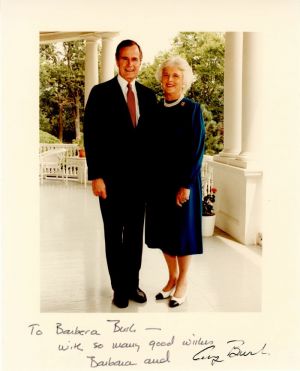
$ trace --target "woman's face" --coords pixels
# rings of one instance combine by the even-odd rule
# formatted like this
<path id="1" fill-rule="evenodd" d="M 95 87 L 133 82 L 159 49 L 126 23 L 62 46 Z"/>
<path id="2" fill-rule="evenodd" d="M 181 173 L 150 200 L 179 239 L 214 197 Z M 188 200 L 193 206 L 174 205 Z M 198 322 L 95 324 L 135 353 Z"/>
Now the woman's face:
<path id="1" fill-rule="evenodd" d="M 162 74 L 162 88 L 166 99 L 169 100 L 174 100 L 178 99 L 181 95 L 183 90 L 183 73 L 178 67 L 174 67 L 168 66 L 163 69 Z"/>

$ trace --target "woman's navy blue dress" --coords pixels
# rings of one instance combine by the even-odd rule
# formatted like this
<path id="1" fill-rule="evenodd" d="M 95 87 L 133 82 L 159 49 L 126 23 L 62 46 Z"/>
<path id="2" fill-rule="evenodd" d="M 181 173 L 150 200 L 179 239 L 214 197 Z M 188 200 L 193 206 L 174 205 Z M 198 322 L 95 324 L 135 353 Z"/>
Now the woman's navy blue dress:
<path id="1" fill-rule="evenodd" d="M 161 102 L 158 108 L 158 120 L 152 125 L 150 137 L 151 153 L 149 169 L 150 178 L 146 214 L 145 241 L 148 247 L 161 249 L 165 253 L 174 256 L 190 255 L 203 253 L 201 223 L 202 209 L 201 165 L 204 151 L 205 129 L 200 105 L 189 99 L 185 98 L 173 107 L 165 107 Z M 180 187 L 190 188 L 190 199 L 180 207 L 176 205 L 176 195 Z"/>

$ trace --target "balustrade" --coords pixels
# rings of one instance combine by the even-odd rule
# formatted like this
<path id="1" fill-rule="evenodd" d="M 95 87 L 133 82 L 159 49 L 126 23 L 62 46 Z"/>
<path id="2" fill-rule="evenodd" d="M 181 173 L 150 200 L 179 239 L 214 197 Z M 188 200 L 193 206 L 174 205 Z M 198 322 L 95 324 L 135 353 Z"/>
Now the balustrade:
<path id="1" fill-rule="evenodd" d="M 40 153 L 42 153 L 49 150 L 64 149 L 66 149 L 66 157 L 72 157 L 79 156 L 79 148 L 77 144 L 56 143 L 55 143 L 40 143 L 39 152 Z"/>
<path id="2" fill-rule="evenodd" d="M 65 181 L 72 180 L 77 180 L 86 185 L 87 181 L 87 170 L 86 159 L 79 157 L 79 148 L 77 144 L 51 143 L 41 143 L 39 147 L 41 167 L 43 161 L 42 159 L 47 151 L 51 151 L 65 149 L 64 156 L 62 163 L 62 167 L 63 171 L 59 172 L 59 174 L 55 174 L 55 177 L 51 174 L 47 176 L 47 178 L 56 179 L 64 179 Z M 209 193 L 211 193 L 211 189 L 213 186 L 213 167 L 209 164 L 213 159 L 209 156 L 204 156 L 202 167 L 201 175 L 202 179 L 202 191 L 203 197 Z M 43 175 L 44 174 L 40 173 L 41 179 L 43 179 Z"/>
<path id="3" fill-rule="evenodd" d="M 213 182 L 213 168 L 210 164 L 211 160 L 212 161 L 209 156 L 204 156 L 201 173 L 202 183 L 202 197 L 206 196 L 206 195 L 211 193 L 211 189 L 212 189 L 214 185 Z"/>
<path id="4" fill-rule="evenodd" d="M 39 148 L 40 158 L 40 178 L 42 183 L 44 178 L 51 179 L 62 179 L 66 181 L 71 180 L 77 180 L 86 185 L 87 181 L 87 170 L 86 159 L 79 156 L 79 148 L 77 144 L 51 143 L 41 143 Z M 49 167 L 46 163 L 47 153 L 52 154 L 56 152 L 60 152 L 63 151 L 64 155 L 60 160 L 60 167 L 53 168 L 53 166 L 49 172 Z"/>

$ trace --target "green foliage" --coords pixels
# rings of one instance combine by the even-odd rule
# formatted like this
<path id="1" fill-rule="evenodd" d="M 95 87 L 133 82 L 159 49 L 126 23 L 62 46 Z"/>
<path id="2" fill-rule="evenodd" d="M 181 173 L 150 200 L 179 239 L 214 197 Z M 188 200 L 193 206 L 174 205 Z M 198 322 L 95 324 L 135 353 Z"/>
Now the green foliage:
<path id="1" fill-rule="evenodd" d="M 58 138 L 48 133 L 41 130 L 39 132 L 39 142 L 42 143 L 60 143 L 60 142 Z"/>
<path id="2" fill-rule="evenodd" d="M 223 126 L 224 116 L 223 112 L 224 98 L 224 58 L 225 46 L 223 34 L 217 33 L 189 32 L 180 32 L 174 39 L 170 50 L 157 56 L 152 64 L 145 65 L 142 69 L 139 78 L 140 81 L 154 90 L 159 98 L 162 97 L 161 87 L 154 77 L 159 64 L 170 55 L 180 55 L 187 60 L 191 66 L 197 79 L 187 93 L 187 97 L 199 102 L 202 108 L 206 129 L 206 154 L 212 155 L 220 152 L 223 148 Z"/>
<path id="3" fill-rule="evenodd" d="M 51 128 L 50 119 L 46 116 L 45 112 L 41 111 L 40 114 L 40 130 L 50 133 L 51 132 Z"/>
<path id="4" fill-rule="evenodd" d="M 154 61 L 152 64 L 146 63 L 148 64 L 143 64 L 138 77 L 139 82 L 140 82 L 145 85 L 152 89 L 156 94 L 158 101 L 163 96 L 160 82 L 157 81 L 155 77 L 155 73 L 158 67 L 170 54 L 169 52 L 164 52 L 155 57 Z"/>
<path id="5" fill-rule="evenodd" d="M 209 110 L 205 104 L 201 104 L 201 107 L 205 124 L 206 135 L 205 138 L 205 154 L 209 155 L 213 155 L 218 153 L 223 150 L 223 122 L 216 122 L 213 118 L 213 113 Z"/>
<path id="6" fill-rule="evenodd" d="M 187 59 L 188 63 L 192 66 L 196 80 L 187 94 L 188 97 L 200 103 L 202 108 L 206 129 L 206 154 L 215 155 L 223 149 L 223 131 L 224 77 L 224 36 L 220 33 L 188 32 L 181 32 L 174 39 L 170 49 L 160 53 L 156 56 L 152 64 L 143 64 L 139 76 L 139 81 L 154 90 L 158 99 L 163 98 L 160 83 L 155 80 L 155 72 L 159 64 L 170 55 L 178 54 Z M 75 138 L 79 140 L 82 129 L 84 98 L 84 75 L 85 41 L 74 41 L 40 46 L 40 129 L 50 133 L 66 142 L 71 142 Z"/>
<path id="7" fill-rule="evenodd" d="M 82 132 L 80 132 L 80 134 L 78 138 L 73 140 L 72 142 L 73 144 L 77 144 L 78 145 L 80 149 L 84 149 L 84 133 Z"/>
<path id="8" fill-rule="evenodd" d="M 40 46 L 40 128 L 47 131 L 65 141 L 71 142 L 72 138 L 76 137 L 80 131 L 80 122 L 82 122 L 84 101 L 84 71 L 85 45 L 84 41 L 73 41 Z M 46 119 L 48 123 L 46 126 Z"/>

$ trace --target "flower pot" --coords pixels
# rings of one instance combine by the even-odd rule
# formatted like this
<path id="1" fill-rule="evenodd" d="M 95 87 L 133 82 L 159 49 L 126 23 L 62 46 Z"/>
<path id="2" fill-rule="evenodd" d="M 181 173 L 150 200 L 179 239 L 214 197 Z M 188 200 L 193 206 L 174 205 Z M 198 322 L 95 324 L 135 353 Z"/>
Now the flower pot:
<path id="1" fill-rule="evenodd" d="M 210 237 L 213 235 L 214 231 L 216 215 L 211 215 L 213 216 L 202 216 L 202 236 L 205 237 Z"/>
<path id="2" fill-rule="evenodd" d="M 85 150 L 83 149 L 79 149 L 79 157 L 84 158 L 85 156 Z"/>

